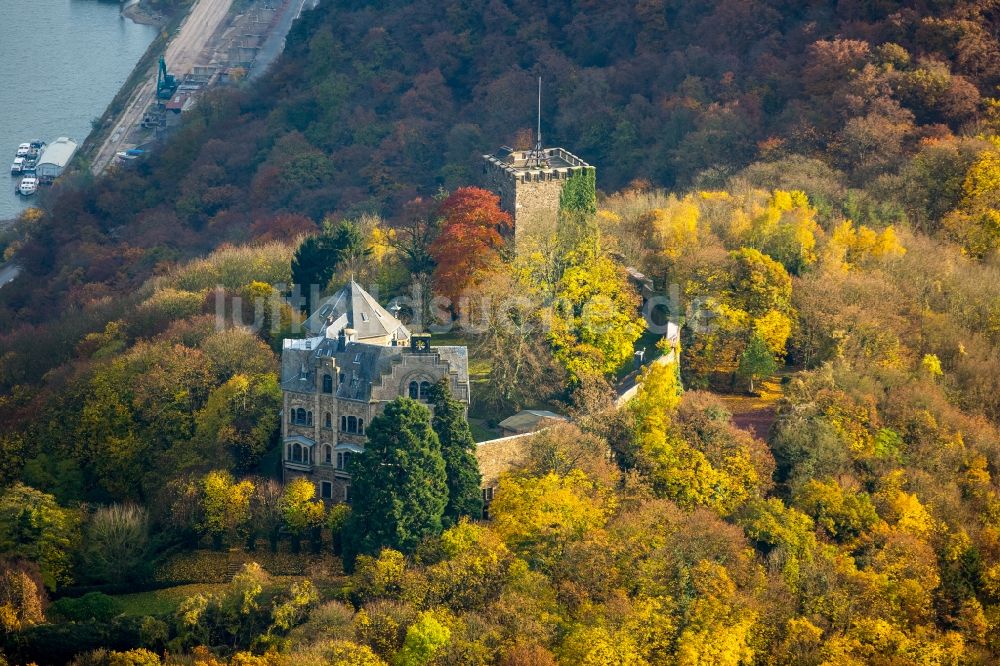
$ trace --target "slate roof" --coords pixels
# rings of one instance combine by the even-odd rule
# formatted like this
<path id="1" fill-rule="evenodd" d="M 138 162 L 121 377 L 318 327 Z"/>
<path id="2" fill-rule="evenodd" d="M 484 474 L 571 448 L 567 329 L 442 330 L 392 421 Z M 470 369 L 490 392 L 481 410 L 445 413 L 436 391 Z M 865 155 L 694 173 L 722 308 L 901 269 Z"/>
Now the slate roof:
<path id="1" fill-rule="evenodd" d="M 521 433 L 531 432 L 538 429 L 547 421 L 565 421 L 566 417 L 547 410 L 523 410 L 499 422 L 498 427 L 505 430 L 509 430 Z"/>
<path id="2" fill-rule="evenodd" d="M 410 333 L 402 323 L 387 311 L 368 293 L 352 279 L 332 296 L 322 302 L 305 322 L 305 328 L 308 335 L 316 336 L 323 335 L 335 339 L 340 331 L 348 328 L 356 330 L 356 339 L 363 342 L 367 339 L 396 335 L 397 339 L 406 339 L 410 337 Z"/>
<path id="3" fill-rule="evenodd" d="M 365 401 L 371 400 L 373 384 L 379 384 L 383 376 L 390 373 L 393 365 L 405 354 L 417 354 L 447 362 L 450 372 L 458 374 L 460 384 L 468 384 L 468 353 L 466 347 L 454 346 L 431 347 L 429 352 L 411 350 L 407 344 L 412 335 L 405 326 L 378 304 L 376 300 L 353 280 L 322 303 L 305 323 L 307 338 L 284 340 L 281 358 L 281 389 L 301 393 L 316 393 L 318 374 L 325 358 L 333 358 L 337 371 L 342 377 L 337 383 L 336 398 Z M 338 334 L 347 329 L 353 329 L 352 340 L 346 341 L 339 339 Z M 401 341 L 400 345 L 384 344 L 386 337 Z"/>
<path id="4" fill-rule="evenodd" d="M 468 354 L 466 346 L 446 346 L 432 347 L 430 352 L 416 352 L 405 346 L 390 346 L 351 341 L 341 350 L 337 340 L 324 337 L 317 337 L 301 340 L 285 340 L 281 358 L 281 386 L 283 390 L 302 393 L 315 393 L 317 385 L 317 374 L 322 358 L 334 357 L 338 372 L 343 374 L 343 380 L 337 384 L 336 398 L 365 401 L 370 400 L 372 384 L 379 382 L 382 376 L 391 372 L 392 365 L 405 354 L 418 354 L 429 357 L 436 356 L 448 363 L 450 372 L 457 373 L 461 383 L 468 383 Z"/>

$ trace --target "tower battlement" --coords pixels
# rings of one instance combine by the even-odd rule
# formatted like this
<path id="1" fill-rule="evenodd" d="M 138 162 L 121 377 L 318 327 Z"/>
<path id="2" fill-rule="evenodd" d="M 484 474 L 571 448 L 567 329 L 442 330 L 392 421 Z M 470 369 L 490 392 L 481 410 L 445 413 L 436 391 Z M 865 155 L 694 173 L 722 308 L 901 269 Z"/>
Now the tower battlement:
<path id="1" fill-rule="evenodd" d="M 576 173 L 595 168 L 577 156 L 562 148 L 557 147 L 518 151 L 505 147 L 491 155 L 483 155 L 484 164 L 483 169 L 484 185 L 500 196 L 500 206 L 514 218 L 515 246 L 519 251 L 534 238 L 554 238 L 559 213 L 560 197 L 565 182 Z"/>

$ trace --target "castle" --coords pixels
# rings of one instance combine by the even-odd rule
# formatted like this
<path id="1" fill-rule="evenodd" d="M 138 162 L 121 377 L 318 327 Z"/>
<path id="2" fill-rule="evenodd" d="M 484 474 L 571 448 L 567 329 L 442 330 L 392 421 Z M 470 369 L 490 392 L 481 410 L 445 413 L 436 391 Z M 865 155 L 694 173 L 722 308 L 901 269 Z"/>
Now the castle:
<path id="1" fill-rule="evenodd" d="M 470 395 L 467 348 L 463 346 L 430 346 L 430 336 L 413 334 L 353 280 L 324 302 L 305 322 L 306 338 L 284 340 L 281 358 L 281 388 L 283 393 L 282 468 L 284 481 L 300 476 L 311 479 L 323 500 L 350 502 L 350 475 L 346 470 L 351 456 L 364 450 L 366 427 L 385 405 L 401 395 L 424 401 L 431 386 L 444 378 L 455 398 L 469 405 Z"/>
<path id="2" fill-rule="evenodd" d="M 538 242 L 555 238 L 560 206 L 560 199 L 565 182 L 577 173 L 597 169 L 563 148 L 542 148 L 539 143 L 535 149 L 520 151 L 505 147 L 490 155 L 483 155 L 483 175 L 484 185 L 500 197 L 500 206 L 514 218 L 514 246 L 518 253 Z"/>

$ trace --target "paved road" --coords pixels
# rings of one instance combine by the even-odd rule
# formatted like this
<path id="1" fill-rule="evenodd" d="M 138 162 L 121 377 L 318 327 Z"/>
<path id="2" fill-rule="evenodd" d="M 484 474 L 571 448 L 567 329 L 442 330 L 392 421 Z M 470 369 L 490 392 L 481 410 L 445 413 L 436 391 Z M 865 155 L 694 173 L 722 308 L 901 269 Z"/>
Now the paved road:
<path id="1" fill-rule="evenodd" d="M 12 281 L 18 276 L 21 270 L 20 267 L 14 264 L 9 263 L 4 265 L 0 265 L 0 288 Z"/>
<path id="2" fill-rule="evenodd" d="M 197 0 L 168 46 L 165 54 L 168 70 L 182 78 L 196 65 L 208 63 L 201 61 L 209 41 L 229 12 L 233 0 Z M 105 142 L 98 151 L 92 166 L 92 171 L 95 175 L 103 171 L 121 148 L 133 127 L 139 122 L 155 95 L 156 67 L 148 74 L 145 82 L 136 88 Z"/>
<path id="3" fill-rule="evenodd" d="M 282 6 L 280 15 L 276 24 L 267 37 L 255 57 L 249 79 L 255 79 L 264 73 L 283 51 L 287 35 L 293 23 L 305 9 L 313 9 L 318 4 L 318 0 L 286 0 Z"/>

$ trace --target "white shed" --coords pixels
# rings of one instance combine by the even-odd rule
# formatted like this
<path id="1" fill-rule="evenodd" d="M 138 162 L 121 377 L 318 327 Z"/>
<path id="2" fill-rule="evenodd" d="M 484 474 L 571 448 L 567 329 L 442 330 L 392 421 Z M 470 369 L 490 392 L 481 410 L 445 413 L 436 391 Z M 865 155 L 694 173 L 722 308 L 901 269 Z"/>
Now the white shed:
<path id="1" fill-rule="evenodd" d="M 41 178 L 51 179 L 59 177 L 73 156 L 77 148 L 77 143 L 68 137 L 60 137 L 45 147 L 40 156 L 36 168 L 36 175 Z"/>

